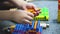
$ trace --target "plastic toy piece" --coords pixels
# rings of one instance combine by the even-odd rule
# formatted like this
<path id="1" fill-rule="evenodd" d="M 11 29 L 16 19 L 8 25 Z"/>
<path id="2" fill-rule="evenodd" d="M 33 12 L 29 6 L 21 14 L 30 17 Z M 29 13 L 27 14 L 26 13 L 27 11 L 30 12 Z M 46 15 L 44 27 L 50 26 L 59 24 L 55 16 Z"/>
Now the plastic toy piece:
<path id="1" fill-rule="evenodd" d="M 40 20 L 36 21 L 32 20 L 32 25 L 26 24 L 17 24 L 12 26 L 7 29 L 10 30 L 11 33 L 14 34 L 41 34 L 42 32 L 42 27 L 40 25 Z M 34 28 L 35 26 L 35 30 Z M 36 25 L 36 23 L 37 23 L 37 24 Z"/>
<path id="2" fill-rule="evenodd" d="M 32 9 L 27 8 L 29 9 L 26 11 L 33 13 L 35 17 L 36 16 L 40 14 L 39 13 L 40 9 L 35 10 L 32 6 Z"/>
<path id="3" fill-rule="evenodd" d="M 32 21 L 32 25 L 30 25 L 32 30 L 33 28 L 34 30 L 34 25 L 35 21 L 33 19 Z"/>
<path id="4" fill-rule="evenodd" d="M 42 30 L 42 27 L 40 25 L 40 21 L 38 21 L 38 23 L 36 27 L 36 32 L 37 34 L 41 34 Z"/>
<path id="5" fill-rule="evenodd" d="M 45 8 L 41 8 L 40 12 L 42 13 L 39 13 L 39 15 L 35 17 L 34 16 L 34 20 L 48 20 L 49 18 L 49 14 L 48 10 L 49 12 L 48 8 L 44 7 Z"/>
<path id="6" fill-rule="evenodd" d="M 30 30 L 29 30 L 25 33 L 30 34 L 41 34 L 42 32 L 42 27 L 40 25 L 40 21 L 35 21 L 35 25 L 34 23 L 35 26 L 36 22 L 38 23 L 36 27 L 36 29 Z"/>
<path id="7" fill-rule="evenodd" d="M 14 31 L 12 34 L 41 34 L 42 30 L 42 27 L 40 25 L 40 21 L 34 21 L 33 19 L 32 24 L 33 25 L 25 24 L 16 24 L 16 28 L 15 26 Z"/>
<path id="8" fill-rule="evenodd" d="M 42 26 L 43 29 L 47 29 L 45 28 L 49 27 L 49 24 L 44 23 L 46 22 L 42 22 L 41 21 L 40 26 Z"/>
<path id="9" fill-rule="evenodd" d="M 36 21 L 35 20 L 34 29 L 36 29 L 38 22 Z"/>
<path id="10" fill-rule="evenodd" d="M 48 28 L 49 26 L 49 24 L 45 24 L 47 25 Z"/>
<path id="11" fill-rule="evenodd" d="M 16 24 L 16 26 L 13 33 L 11 34 L 24 34 L 26 30 L 26 29 L 23 24 Z"/>

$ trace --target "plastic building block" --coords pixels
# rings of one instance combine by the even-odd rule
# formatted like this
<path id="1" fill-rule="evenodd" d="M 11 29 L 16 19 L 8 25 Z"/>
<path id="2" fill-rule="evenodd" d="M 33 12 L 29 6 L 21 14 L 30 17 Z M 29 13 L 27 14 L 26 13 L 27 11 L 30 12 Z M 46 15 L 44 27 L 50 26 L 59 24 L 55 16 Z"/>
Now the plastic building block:
<path id="1" fill-rule="evenodd" d="M 27 31 L 28 34 L 41 34 L 42 32 L 42 27 L 40 25 L 40 21 L 38 21 L 35 22 L 34 26 L 36 23 L 37 22 L 39 22 L 36 24 L 38 25 L 34 27 L 36 27 L 36 29 Z"/>
<path id="2" fill-rule="evenodd" d="M 12 34 L 39 34 L 37 33 L 41 34 L 42 30 L 42 27 L 40 25 L 40 20 L 36 21 L 33 20 L 32 23 L 32 25 L 26 24 L 16 24 L 16 28 L 15 26 L 14 30 Z"/>
<path id="3" fill-rule="evenodd" d="M 40 25 L 40 20 L 36 21 L 34 20 L 30 21 L 32 22 L 32 25 L 26 24 L 18 24 L 8 27 L 8 31 L 9 31 L 13 34 L 41 34 L 42 32 L 42 27 Z"/>
<path id="4" fill-rule="evenodd" d="M 24 24 L 16 24 L 16 28 L 15 26 L 14 31 L 12 34 L 24 34 L 26 30 L 26 28 Z"/>
<path id="5" fill-rule="evenodd" d="M 48 8 L 44 7 L 45 8 L 41 8 L 40 12 L 42 13 L 39 13 L 39 15 L 35 17 L 34 16 L 34 20 L 48 20 L 49 18 L 49 12 Z"/>
<path id="6" fill-rule="evenodd" d="M 38 22 L 36 20 L 34 24 L 34 29 L 36 29 Z"/>
<path id="7" fill-rule="evenodd" d="M 40 9 L 35 10 L 32 6 L 32 8 L 30 10 L 29 7 L 27 11 L 33 13 L 35 17 L 36 16 L 40 14 L 39 13 Z"/>
<path id="8" fill-rule="evenodd" d="M 35 29 L 34 28 L 34 25 L 35 21 L 33 19 L 32 21 L 32 25 L 30 25 L 31 30 Z"/>

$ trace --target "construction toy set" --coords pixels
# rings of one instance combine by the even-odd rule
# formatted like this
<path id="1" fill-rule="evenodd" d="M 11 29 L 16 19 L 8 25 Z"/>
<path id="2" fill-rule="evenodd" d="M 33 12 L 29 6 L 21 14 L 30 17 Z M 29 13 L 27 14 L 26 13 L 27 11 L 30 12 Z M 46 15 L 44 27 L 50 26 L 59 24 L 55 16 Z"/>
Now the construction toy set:
<path id="1" fill-rule="evenodd" d="M 42 27 L 40 25 L 40 21 L 32 21 L 32 25 L 26 24 L 16 24 L 16 28 L 15 26 L 13 33 L 11 34 L 41 34 L 42 32 Z"/>
<path id="2" fill-rule="evenodd" d="M 10 32 L 12 33 L 10 34 L 42 34 L 42 32 L 43 28 L 41 27 L 43 27 L 40 21 L 41 20 L 48 20 L 49 16 L 49 13 L 47 8 L 37 9 L 39 10 L 34 10 L 34 8 L 30 9 L 29 9 L 26 11 L 33 13 L 34 15 L 35 16 L 33 20 L 31 21 L 32 25 L 28 24 L 18 24 L 11 26 L 8 28 L 4 28 L 5 31 L 6 29 Z M 45 25 L 46 25 L 46 24 L 45 23 Z M 48 25 L 49 27 L 49 24 Z"/>

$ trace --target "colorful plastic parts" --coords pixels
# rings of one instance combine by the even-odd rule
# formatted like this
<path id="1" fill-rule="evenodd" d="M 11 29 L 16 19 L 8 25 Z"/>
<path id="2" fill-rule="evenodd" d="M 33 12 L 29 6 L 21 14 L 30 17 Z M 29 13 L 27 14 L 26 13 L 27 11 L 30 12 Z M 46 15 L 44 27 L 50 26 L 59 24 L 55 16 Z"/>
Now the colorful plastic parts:
<path id="1" fill-rule="evenodd" d="M 40 14 L 39 13 L 40 9 L 35 10 L 34 8 L 29 9 L 29 7 L 27 11 L 33 13 L 35 17 L 36 16 Z"/>
<path id="2" fill-rule="evenodd" d="M 32 21 L 32 25 L 29 25 L 29 24 L 16 24 L 16 26 L 13 33 L 12 34 L 41 34 L 42 31 L 42 27 L 40 26 L 40 21 L 36 21 L 36 23 L 35 22 L 34 20 Z M 36 24 L 36 23 L 38 23 Z"/>
<path id="3" fill-rule="evenodd" d="M 23 24 L 16 24 L 16 28 L 15 26 L 13 33 L 12 31 L 12 34 L 24 34 L 26 29 L 25 28 Z"/>
<path id="4" fill-rule="evenodd" d="M 41 11 L 41 13 L 39 13 L 39 15 L 35 17 L 34 16 L 34 20 L 48 20 L 49 18 L 49 12 L 48 8 L 44 7 L 45 8 L 41 8 L 40 12 Z"/>

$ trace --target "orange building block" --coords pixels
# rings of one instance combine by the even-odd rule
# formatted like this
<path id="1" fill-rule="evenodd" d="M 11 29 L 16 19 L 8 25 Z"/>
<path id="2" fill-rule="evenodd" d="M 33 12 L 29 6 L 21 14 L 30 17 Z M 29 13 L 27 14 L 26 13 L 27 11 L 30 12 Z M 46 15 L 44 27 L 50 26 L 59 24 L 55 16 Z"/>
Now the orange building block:
<path id="1" fill-rule="evenodd" d="M 32 13 L 35 14 L 37 12 L 33 9 L 28 9 L 27 11 Z"/>
<path id="2" fill-rule="evenodd" d="M 36 9 L 36 10 L 33 8 L 29 9 L 29 7 L 27 11 L 33 13 L 35 17 L 36 16 L 39 15 L 40 11 L 40 8 Z"/>
<path id="3" fill-rule="evenodd" d="M 36 29 L 38 22 L 39 21 L 35 21 L 34 25 L 34 29 Z"/>

